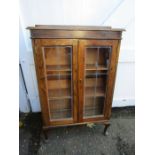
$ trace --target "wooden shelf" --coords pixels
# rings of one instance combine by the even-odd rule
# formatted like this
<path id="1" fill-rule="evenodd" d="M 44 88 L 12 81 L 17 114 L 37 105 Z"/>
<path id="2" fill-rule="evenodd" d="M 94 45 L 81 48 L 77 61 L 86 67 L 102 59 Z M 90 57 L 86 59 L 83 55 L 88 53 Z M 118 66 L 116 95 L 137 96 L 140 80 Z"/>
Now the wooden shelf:
<path id="1" fill-rule="evenodd" d="M 101 108 L 99 107 L 95 107 L 97 106 L 93 107 L 94 106 L 90 107 L 85 107 L 85 111 L 88 110 L 97 110 Z"/>
<path id="2" fill-rule="evenodd" d="M 59 98 L 52 98 L 52 100 L 49 100 L 49 105 L 52 118 L 66 118 L 71 117 L 72 111 L 72 102 L 71 97 L 67 97 L 61 98 L 61 97 Z"/>
<path id="3" fill-rule="evenodd" d="M 95 108 L 91 109 L 85 109 L 84 113 L 84 117 L 90 116 L 94 117 L 92 116 L 101 115 L 103 116 L 103 109 Z"/>
<path id="4" fill-rule="evenodd" d="M 73 97 L 69 96 L 63 96 L 61 97 L 49 97 L 48 100 L 57 100 L 70 99 Z"/>
<path id="5" fill-rule="evenodd" d="M 52 74 L 54 72 L 70 72 L 71 70 L 71 66 L 69 65 L 46 65 L 46 70 L 47 74 Z"/>
<path id="6" fill-rule="evenodd" d="M 91 97 L 87 97 L 85 98 L 84 107 L 84 116 L 90 116 L 99 115 L 103 115 L 104 100 L 104 96 L 98 96 L 94 98 L 92 95 Z"/>
<path id="7" fill-rule="evenodd" d="M 105 76 L 109 75 L 107 74 L 109 73 L 96 73 L 98 74 L 94 73 L 86 73 L 85 78 L 97 78 L 95 77 L 99 78 Z"/>
<path id="8" fill-rule="evenodd" d="M 96 94 L 95 92 L 95 88 L 93 87 L 86 87 L 85 90 L 85 96 L 88 97 L 99 97 L 103 96 L 104 97 L 105 96 L 105 92 L 104 92 L 103 88 L 99 87 L 96 88 Z"/>
<path id="9" fill-rule="evenodd" d="M 89 71 L 103 70 L 108 70 L 108 68 L 103 66 L 104 65 L 100 65 L 96 67 L 95 65 L 86 65 L 86 69 L 84 70 Z"/>
<path id="10" fill-rule="evenodd" d="M 52 112 L 55 113 L 59 113 L 67 111 L 71 111 L 71 109 L 53 109 Z"/>
<path id="11" fill-rule="evenodd" d="M 71 90 L 68 88 L 62 88 L 58 89 L 49 89 L 48 92 L 49 95 L 48 100 L 56 100 L 67 99 L 71 99 Z"/>
<path id="12" fill-rule="evenodd" d="M 60 81 L 58 80 L 63 80 L 68 79 L 69 81 L 72 77 L 72 75 L 70 74 L 49 74 L 48 76 L 47 74 L 47 79 L 50 80 L 57 80 L 58 83 Z"/>
<path id="13" fill-rule="evenodd" d="M 71 118 L 72 117 L 72 113 L 71 109 L 66 110 L 68 109 L 64 110 L 58 111 L 51 111 L 52 120 L 53 119 L 58 119 Z"/>

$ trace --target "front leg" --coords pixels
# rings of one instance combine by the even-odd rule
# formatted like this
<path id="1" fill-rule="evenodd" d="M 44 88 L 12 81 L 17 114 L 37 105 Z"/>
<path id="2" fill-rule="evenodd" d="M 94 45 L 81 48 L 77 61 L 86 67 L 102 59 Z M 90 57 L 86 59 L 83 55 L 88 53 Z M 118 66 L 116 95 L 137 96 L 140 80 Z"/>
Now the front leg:
<path id="1" fill-rule="evenodd" d="M 43 131 L 42 129 L 45 140 L 49 139 L 48 138 L 47 134 L 47 130 L 43 129 Z"/>
<path id="2" fill-rule="evenodd" d="M 107 129 L 109 128 L 110 124 L 111 123 L 105 123 L 107 124 L 103 124 L 105 125 L 103 133 L 105 137 L 107 134 Z"/>

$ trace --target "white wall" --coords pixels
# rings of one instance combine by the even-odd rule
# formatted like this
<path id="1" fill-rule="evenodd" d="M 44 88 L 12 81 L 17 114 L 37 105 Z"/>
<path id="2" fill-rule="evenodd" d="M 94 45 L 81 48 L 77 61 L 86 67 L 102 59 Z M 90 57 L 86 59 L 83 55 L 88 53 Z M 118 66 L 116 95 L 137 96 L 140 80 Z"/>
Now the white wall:
<path id="1" fill-rule="evenodd" d="M 22 113 L 24 111 L 25 112 L 29 112 L 30 110 L 28 101 L 27 96 L 27 95 L 24 84 L 21 72 L 20 67 L 19 69 L 19 102 L 20 106 L 19 104 L 19 109 Z"/>
<path id="2" fill-rule="evenodd" d="M 25 28 L 28 26 L 32 26 L 36 24 L 51 24 L 57 25 L 61 24 L 66 25 L 96 25 L 111 26 L 117 28 L 125 28 L 126 32 L 123 33 L 123 37 L 120 54 L 117 75 L 113 106 L 119 106 L 134 105 L 135 94 L 134 89 L 134 27 L 134 0 L 73 0 L 20 0 L 20 25 L 21 27 L 20 32 L 22 36 L 20 40 L 20 60 L 23 67 L 30 98 L 33 111 L 40 111 L 39 99 L 38 94 L 35 72 L 32 50 L 31 46 L 31 42 L 29 38 L 29 32 Z"/>

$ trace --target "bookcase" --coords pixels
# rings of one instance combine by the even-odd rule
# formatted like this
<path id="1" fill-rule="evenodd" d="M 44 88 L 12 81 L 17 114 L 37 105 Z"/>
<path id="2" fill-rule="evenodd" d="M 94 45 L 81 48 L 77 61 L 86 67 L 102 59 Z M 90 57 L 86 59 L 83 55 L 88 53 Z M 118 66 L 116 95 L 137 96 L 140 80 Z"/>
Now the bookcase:
<path id="1" fill-rule="evenodd" d="M 110 27 L 90 26 L 70 26 L 48 25 L 37 25 L 33 27 L 27 27 L 30 31 L 32 41 L 35 64 L 36 72 L 37 76 L 39 93 L 42 112 L 43 128 L 44 131 L 52 127 L 61 126 L 77 125 L 91 122 L 96 123 L 101 123 L 105 124 L 104 135 L 110 123 L 111 109 L 114 89 L 117 66 L 122 32 L 125 29 L 115 29 Z"/>

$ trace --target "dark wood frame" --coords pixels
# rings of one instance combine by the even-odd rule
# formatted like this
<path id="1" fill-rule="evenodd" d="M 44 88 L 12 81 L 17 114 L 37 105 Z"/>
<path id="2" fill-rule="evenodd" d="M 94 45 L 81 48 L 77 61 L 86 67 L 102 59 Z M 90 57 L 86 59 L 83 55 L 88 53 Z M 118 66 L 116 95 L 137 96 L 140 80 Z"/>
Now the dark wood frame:
<path id="1" fill-rule="evenodd" d="M 31 34 L 36 69 L 40 99 L 42 112 L 43 124 L 43 129 L 47 129 L 51 127 L 61 126 L 68 125 L 77 125 L 86 123 L 91 122 L 103 122 L 106 126 L 104 133 L 105 134 L 108 127 L 110 123 L 109 120 L 110 119 L 112 102 L 114 89 L 117 66 L 119 53 L 121 38 L 121 36 L 123 29 L 113 29 L 109 27 L 83 27 L 85 26 L 79 27 L 73 26 L 69 27 L 65 26 L 39 26 L 34 27 L 29 27 Z M 74 97 L 73 119 L 64 119 L 58 121 L 56 120 L 51 121 L 49 117 L 48 102 L 47 95 L 48 97 L 48 92 L 46 86 L 47 84 L 45 71 L 46 71 L 42 49 L 47 46 L 51 46 L 54 45 L 63 45 L 72 46 L 73 48 L 72 67 L 73 65 L 73 92 L 74 90 L 73 99 Z M 105 105 L 103 111 L 104 115 L 103 117 L 89 118 L 83 118 L 83 110 L 84 88 L 84 63 L 85 59 L 84 52 L 85 47 L 90 45 L 95 46 L 111 46 L 112 48 L 110 64 L 108 74 L 105 103 L 103 104 Z"/>

